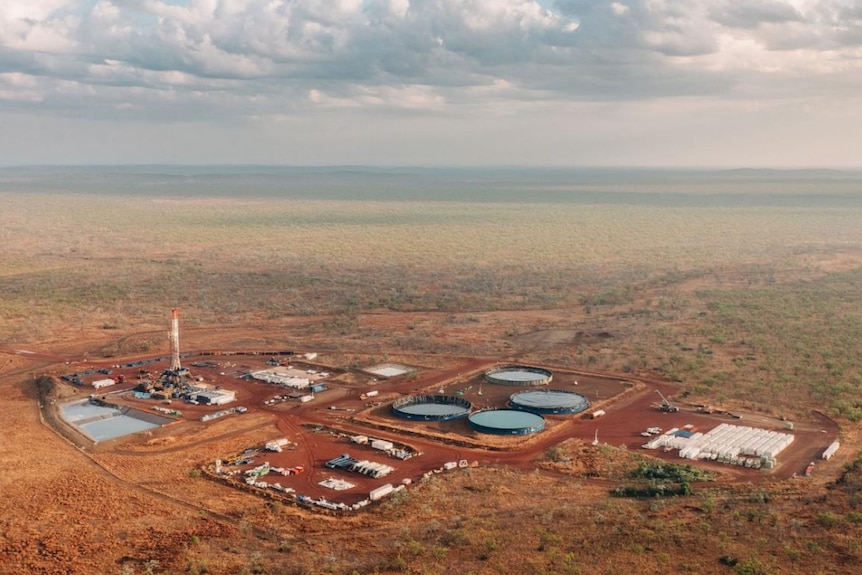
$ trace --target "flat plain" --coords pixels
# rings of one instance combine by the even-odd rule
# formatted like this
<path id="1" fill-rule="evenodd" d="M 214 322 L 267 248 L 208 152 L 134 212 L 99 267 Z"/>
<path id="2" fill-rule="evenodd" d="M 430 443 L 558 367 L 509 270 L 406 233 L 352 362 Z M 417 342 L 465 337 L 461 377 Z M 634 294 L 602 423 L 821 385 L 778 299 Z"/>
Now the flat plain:
<path id="1" fill-rule="evenodd" d="M 0 542 L 3 573 L 667 573 L 851 573 L 862 557 L 859 438 L 862 415 L 862 309 L 857 305 L 862 273 L 862 175 L 852 172 L 484 171 L 235 168 L 231 169 L 124 168 L 4 170 L 0 175 L 0 350 L 3 434 L 0 486 L 7 505 Z M 834 459 L 818 463 L 811 478 L 759 474 L 751 481 L 705 481 L 688 496 L 641 499 L 609 496 L 643 457 L 621 437 L 592 451 L 587 433 L 513 464 L 491 458 L 463 473 L 435 476 L 381 505 L 343 518 L 316 513 L 212 482 L 199 472 L 213 458 L 271 439 L 280 429 L 264 411 L 173 434 L 134 437 L 96 448 L 76 446 L 43 422 L 34 379 L 70 369 L 65 361 L 111 361 L 168 353 L 166 312 L 180 307 L 187 349 L 309 349 L 349 375 L 360 364 L 404 360 L 443 370 L 466 358 L 520 362 L 668 384 L 675 400 L 815 426 L 825 418 L 834 424 L 842 446 Z"/>

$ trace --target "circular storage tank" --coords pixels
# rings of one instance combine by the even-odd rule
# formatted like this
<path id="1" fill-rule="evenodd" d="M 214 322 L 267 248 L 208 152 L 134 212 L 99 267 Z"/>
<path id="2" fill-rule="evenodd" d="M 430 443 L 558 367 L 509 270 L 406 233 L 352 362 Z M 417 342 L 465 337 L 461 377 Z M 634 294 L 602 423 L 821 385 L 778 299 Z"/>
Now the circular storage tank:
<path id="1" fill-rule="evenodd" d="M 460 419 L 468 416 L 472 406 L 470 402 L 460 397 L 440 395 L 417 395 L 396 400 L 391 407 L 393 414 L 404 419 L 427 421 L 447 421 Z"/>
<path id="2" fill-rule="evenodd" d="M 523 386 L 527 387 L 545 385 L 549 384 L 553 378 L 553 374 L 549 371 L 541 368 L 518 365 L 508 365 L 487 371 L 484 376 L 486 381 L 493 384 L 515 386 Z"/>
<path id="3" fill-rule="evenodd" d="M 500 435 L 524 435 L 538 432 L 545 428 L 545 419 L 540 415 L 520 410 L 508 409 L 492 409 L 475 412 L 469 416 L 469 423 L 471 428 L 476 431 L 482 433 Z"/>
<path id="4" fill-rule="evenodd" d="M 587 409 L 590 404 L 586 397 L 577 393 L 558 390 L 530 390 L 515 393 L 510 396 L 510 404 L 512 408 L 539 414 L 572 414 L 579 413 Z"/>

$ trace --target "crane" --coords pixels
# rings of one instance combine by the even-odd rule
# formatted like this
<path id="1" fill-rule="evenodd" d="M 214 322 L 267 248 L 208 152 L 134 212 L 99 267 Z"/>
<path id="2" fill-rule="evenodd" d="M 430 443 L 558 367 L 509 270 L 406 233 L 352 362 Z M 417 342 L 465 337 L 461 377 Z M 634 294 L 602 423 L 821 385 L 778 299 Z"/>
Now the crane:
<path id="1" fill-rule="evenodd" d="M 678 412 L 679 408 L 670 403 L 668 399 L 658 390 L 656 388 L 656 392 L 661 398 L 662 402 L 660 406 L 660 411 L 670 413 Z"/>

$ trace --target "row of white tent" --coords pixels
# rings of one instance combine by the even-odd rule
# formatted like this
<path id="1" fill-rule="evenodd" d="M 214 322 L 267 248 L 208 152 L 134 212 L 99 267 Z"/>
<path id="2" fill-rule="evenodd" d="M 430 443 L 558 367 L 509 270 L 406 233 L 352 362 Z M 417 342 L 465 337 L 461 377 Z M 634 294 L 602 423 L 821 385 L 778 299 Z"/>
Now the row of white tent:
<path id="1" fill-rule="evenodd" d="M 682 449 L 687 445 L 690 439 L 702 436 L 704 434 L 698 433 L 694 434 L 690 437 L 680 436 L 676 435 L 680 428 L 671 428 L 663 434 L 655 437 L 645 444 L 644 447 L 651 449 L 663 448 Z"/>
<path id="2" fill-rule="evenodd" d="M 385 464 L 369 461 L 365 459 L 354 464 L 350 468 L 350 470 L 361 474 L 375 478 L 383 477 L 394 471 L 394 468 Z"/>
<path id="3" fill-rule="evenodd" d="M 667 447 L 680 450 L 680 457 L 691 459 L 730 459 L 741 455 L 773 459 L 793 442 L 794 435 L 750 427 L 722 424 L 707 433 L 695 433 L 688 437 L 677 435 L 678 429 L 672 429 L 662 435 L 652 439 L 645 447 L 652 449 Z"/>
<path id="4" fill-rule="evenodd" d="M 310 380 L 307 378 L 303 378 L 294 376 L 280 375 L 268 370 L 250 373 L 252 377 L 257 380 L 292 388 L 299 389 L 307 388 L 310 384 Z"/>

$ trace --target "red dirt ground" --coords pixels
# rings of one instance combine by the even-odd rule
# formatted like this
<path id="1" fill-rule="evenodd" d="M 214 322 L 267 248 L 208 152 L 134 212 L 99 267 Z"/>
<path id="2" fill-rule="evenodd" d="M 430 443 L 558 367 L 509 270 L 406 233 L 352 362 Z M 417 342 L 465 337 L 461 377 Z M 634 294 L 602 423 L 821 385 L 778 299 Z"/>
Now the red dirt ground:
<path id="1" fill-rule="evenodd" d="M 223 407 L 194 405 L 175 400 L 170 404 L 184 413 L 179 422 L 150 433 L 106 442 L 94 447 L 96 452 L 118 452 L 129 456 L 177 451 L 212 440 L 236 436 L 246 429 L 269 430 L 271 440 L 283 435 L 297 446 L 281 453 L 260 452 L 243 470 L 266 461 L 281 467 L 304 466 L 305 473 L 285 477 L 271 474 L 260 479 L 269 483 L 278 482 L 314 499 L 321 497 L 350 504 L 363 499 L 375 486 L 417 479 L 447 462 L 465 460 L 482 464 L 501 464 L 531 471 L 546 449 L 572 438 L 591 443 L 597 430 L 600 442 L 637 451 L 645 440 L 639 433 L 652 425 L 666 429 L 690 424 L 705 432 L 723 422 L 751 425 L 768 429 L 784 430 L 784 422 L 748 414 L 741 423 L 720 415 L 707 415 L 683 406 L 679 413 L 664 413 L 659 410 L 656 389 L 671 397 L 679 389 L 672 384 L 565 370 L 547 365 L 556 375 L 549 388 L 576 391 L 592 401 L 591 409 L 580 415 L 547 416 L 547 430 L 537 434 L 511 437 L 489 436 L 472 432 L 465 420 L 439 423 L 411 422 L 391 416 L 388 405 L 395 399 L 417 393 L 436 393 L 443 387 L 448 395 L 464 389 L 463 397 L 482 407 L 503 407 L 511 394 L 524 388 L 484 384 L 482 374 L 499 363 L 488 359 L 415 356 L 404 362 L 416 367 L 415 373 L 386 380 L 357 372 L 346 374 L 325 363 L 325 355 L 316 363 L 294 361 L 293 366 L 329 371 L 328 388 L 309 403 L 289 402 L 264 405 L 264 401 L 287 391 L 280 387 L 221 374 L 225 372 L 265 369 L 267 354 L 195 357 L 185 360 L 186 365 L 202 359 L 230 363 L 230 368 L 192 368 L 193 375 L 201 375 L 208 382 L 237 392 L 237 402 Z M 794 433 L 796 440 L 780 458 L 780 465 L 771 473 L 698 461 L 699 466 L 720 471 L 725 481 L 740 482 L 785 479 L 801 472 L 837 435 L 837 426 L 825 417 L 814 414 L 811 422 L 798 422 Z M 355 458 L 390 464 L 396 470 L 386 478 L 372 479 L 353 473 L 325 468 L 322 463 L 347 451 Z M 166 407 L 156 400 L 136 400 L 128 392 L 135 384 L 139 368 L 113 368 L 113 375 L 123 372 L 129 383 L 104 389 L 107 400 L 149 411 L 155 406 Z M 422 455 L 402 462 L 382 452 L 349 442 L 348 435 L 366 435 L 408 445 Z M 209 431 L 217 421 L 200 423 L 201 415 L 238 405 L 246 406 L 250 413 L 229 415 L 232 432 L 211 437 Z M 337 492 L 317 485 L 330 476 L 356 484 L 351 490 Z M 112 363 L 81 363 L 54 367 L 67 372 L 117 365 L 116 358 Z M 600 419 L 588 420 L 585 414 L 600 407 L 608 413 Z M 643 452 L 666 460 L 679 461 L 675 453 Z M 373 389 L 380 395 L 364 401 L 359 395 Z M 29 354 L 49 362 L 59 359 L 51 354 Z M 156 373 L 168 366 L 156 363 L 144 367 Z M 92 390 L 67 386 L 82 396 Z M 232 460 L 238 453 L 222 453 L 222 460 Z M 443 368 L 422 368 L 426 364 L 441 364 Z M 308 426 L 323 426 L 318 432 Z"/>

